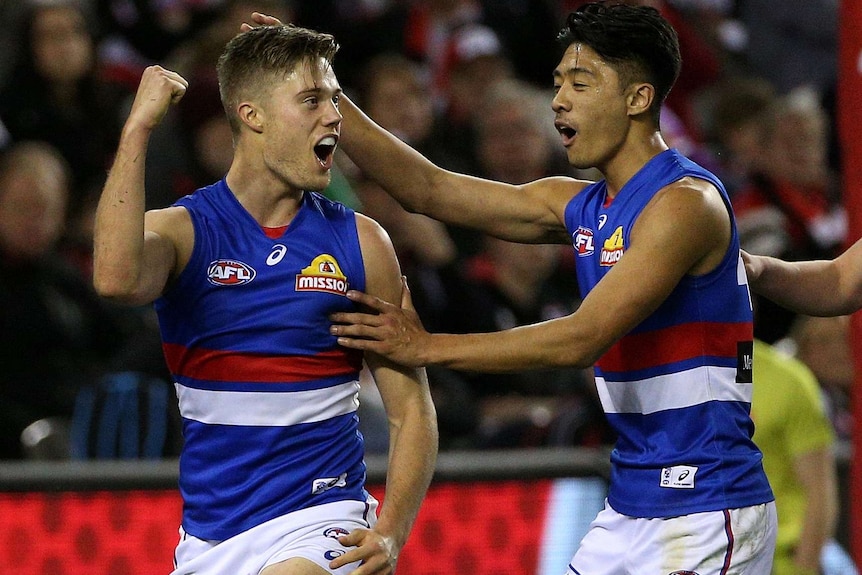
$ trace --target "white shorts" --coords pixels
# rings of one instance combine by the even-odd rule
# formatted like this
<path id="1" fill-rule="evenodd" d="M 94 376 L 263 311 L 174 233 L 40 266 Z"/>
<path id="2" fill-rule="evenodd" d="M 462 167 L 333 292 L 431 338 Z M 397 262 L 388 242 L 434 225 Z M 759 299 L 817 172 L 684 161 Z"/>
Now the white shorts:
<path id="1" fill-rule="evenodd" d="M 777 516 L 774 502 L 744 508 L 700 513 L 665 519 L 632 518 L 614 511 L 607 503 L 592 523 L 568 567 L 566 575 L 770 575 L 777 533 Z"/>
<path id="2" fill-rule="evenodd" d="M 188 534 L 180 527 L 180 541 L 175 550 L 174 570 L 170 575 L 258 575 L 265 567 L 289 559 L 299 557 L 312 561 L 334 575 L 345 575 L 357 567 L 358 563 L 348 564 L 334 571 L 329 568 L 329 562 L 349 549 L 338 542 L 337 538 L 357 528 L 371 529 L 376 523 L 378 501 L 369 495 L 368 501 L 340 501 L 312 507 L 273 519 L 221 542 L 203 540 Z"/>

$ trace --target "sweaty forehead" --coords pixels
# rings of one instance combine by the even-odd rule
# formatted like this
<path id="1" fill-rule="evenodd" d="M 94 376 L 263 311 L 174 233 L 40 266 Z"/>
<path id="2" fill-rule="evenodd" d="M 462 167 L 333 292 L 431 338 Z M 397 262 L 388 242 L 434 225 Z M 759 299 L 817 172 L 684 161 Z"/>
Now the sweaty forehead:
<path id="1" fill-rule="evenodd" d="M 553 73 L 555 77 L 569 75 L 580 72 L 594 73 L 597 65 L 602 60 L 589 47 L 579 43 L 572 43 L 564 52 L 558 65 Z"/>

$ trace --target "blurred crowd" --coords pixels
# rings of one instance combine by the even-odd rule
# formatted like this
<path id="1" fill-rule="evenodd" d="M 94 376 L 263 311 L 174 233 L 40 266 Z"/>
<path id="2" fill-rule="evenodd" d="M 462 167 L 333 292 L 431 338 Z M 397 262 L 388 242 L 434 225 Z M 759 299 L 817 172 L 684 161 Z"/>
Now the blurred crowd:
<path id="1" fill-rule="evenodd" d="M 0 0 L 0 219 L 0 458 L 17 459 L 45 452 L 44 441 L 52 432 L 81 441 L 81 410 L 105 409 L 117 385 L 86 405 L 81 393 L 121 372 L 169 382 L 151 309 L 116 308 L 95 296 L 90 283 L 94 207 L 143 67 L 156 62 L 185 76 L 191 86 L 154 135 L 147 161 L 148 208 L 163 207 L 224 175 L 231 161 L 230 133 L 218 96 L 214 65 L 222 48 L 253 10 L 336 35 L 342 47 L 334 65 L 343 89 L 376 121 L 445 168 L 517 184 L 548 176 L 598 177 L 569 167 L 552 125 L 551 74 L 561 53 L 554 39 L 567 14 L 581 2 L 565 0 Z M 835 140 L 834 107 L 837 66 L 837 2 L 826 0 L 648 0 L 672 21 L 680 35 L 684 69 L 661 117 L 668 143 L 723 177 L 731 195 L 745 250 L 792 259 L 835 256 L 844 244 L 847 226 L 841 198 L 841 159 Z M 391 235 L 423 320 L 430 331 L 469 332 L 497 330 L 569 314 L 580 305 L 570 246 L 518 246 L 406 212 L 340 154 L 327 195 L 377 219 Z M 441 450 L 543 446 L 603 446 L 612 443 L 588 369 L 484 376 L 435 368 L 428 370 L 440 422 Z M 756 300 L 756 337 L 795 353 L 818 377 L 838 438 L 849 437 L 848 390 L 852 377 L 846 321 L 813 321 Z M 369 448 L 386 450 L 373 384 L 362 388 L 363 424 Z M 176 456 L 175 419 L 171 417 L 162 455 Z"/>

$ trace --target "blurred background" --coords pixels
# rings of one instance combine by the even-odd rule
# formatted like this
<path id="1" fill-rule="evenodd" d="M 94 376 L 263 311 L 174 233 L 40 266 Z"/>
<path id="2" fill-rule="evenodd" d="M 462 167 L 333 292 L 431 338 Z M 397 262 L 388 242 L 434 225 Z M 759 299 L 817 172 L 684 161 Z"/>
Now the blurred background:
<path id="1" fill-rule="evenodd" d="M 148 208 L 164 207 L 223 176 L 231 162 L 230 132 L 218 96 L 215 63 L 224 45 L 254 10 L 335 35 L 341 45 L 334 67 L 343 88 L 374 120 L 445 168 L 517 184 L 558 174 L 594 180 L 598 174 L 569 167 L 553 126 L 551 73 L 563 51 L 554 40 L 568 13 L 584 2 L 564 0 L 0 0 L 0 506 L 0 559 L 19 573 L 139 573 L 169 570 L 180 504 L 173 488 L 181 439 L 172 383 L 164 364 L 153 310 L 116 307 L 97 297 L 91 288 L 92 218 L 118 137 L 144 67 L 156 63 L 181 73 L 191 86 L 154 134 L 147 160 Z M 861 86 L 862 0 L 651 0 L 679 32 L 684 69 L 662 112 L 662 128 L 668 143 L 722 177 L 730 193 L 744 250 L 791 259 L 833 258 L 860 235 L 862 210 L 861 112 L 852 103 Z M 607 453 L 615 438 L 605 423 L 589 369 L 488 376 L 435 368 L 428 370 L 441 431 L 441 468 L 402 562 L 406 573 L 465 572 L 425 558 L 445 556 L 471 573 L 491 573 L 502 549 L 492 533 L 509 528 L 522 535 L 523 551 L 504 548 L 520 561 L 504 573 L 560 573 L 603 497 Z M 406 212 L 339 152 L 327 195 L 377 219 L 390 233 L 427 329 L 454 333 L 497 330 L 570 314 L 580 305 L 570 247 L 513 245 Z M 839 547 L 862 556 L 862 503 L 849 503 L 862 474 L 855 472 L 853 391 L 862 349 L 856 316 L 816 322 L 755 297 L 755 336 L 807 370 L 816 383 L 815 416 L 826 420 L 838 486 L 837 514 L 826 528 Z M 382 468 L 373 462 L 387 450 L 385 418 L 372 381 L 362 382 L 360 417 L 370 456 L 370 480 L 382 485 Z M 135 546 L 112 546 L 110 531 L 140 534 Z M 797 487 L 807 498 L 816 487 L 802 476 Z M 449 534 L 451 516 L 463 532 Z M 781 459 L 805 455 L 788 448 Z"/>

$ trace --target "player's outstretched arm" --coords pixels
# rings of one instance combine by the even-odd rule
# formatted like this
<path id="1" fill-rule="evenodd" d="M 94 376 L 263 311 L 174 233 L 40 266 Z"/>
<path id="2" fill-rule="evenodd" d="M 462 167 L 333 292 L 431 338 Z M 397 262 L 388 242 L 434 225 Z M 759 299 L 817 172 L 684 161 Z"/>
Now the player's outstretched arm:
<path id="1" fill-rule="evenodd" d="M 791 310 L 808 315 L 821 316 L 847 315 L 862 308 L 862 240 L 859 240 L 846 251 L 833 260 L 822 260 L 790 262 L 771 257 L 742 253 L 750 286 L 753 291 Z"/>
<path id="2" fill-rule="evenodd" d="M 424 368 L 399 365 L 381 356 L 370 353 L 364 356 L 383 400 L 389 423 L 390 444 L 385 497 L 377 523 L 372 530 L 358 529 L 339 539 L 344 544 L 356 547 L 332 562 L 333 568 L 355 561 L 364 562 L 350 575 L 390 575 L 394 570 L 400 550 L 406 542 L 434 471 L 438 446 L 437 419 Z M 400 290 L 400 271 L 393 247 L 385 231 L 369 218 L 357 214 L 357 222 L 365 265 L 368 291 L 387 298 L 395 298 Z"/>
<path id="3" fill-rule="evenodd" d="M 94 233 L 94 285 L 101 295 L 133 304 L 147 303 L 159 296 L 176 261 L 176 251 L 172 242 L 156 231 L 145 231 L 145 162 L 150 136 L 166 114 L 170 105 L 177 102 L 185 93 L 188 82 L 176 73 L 157 66 L 150 66 L 144 71 L 129 115 L 123 129 L 115 158 L 104 187 L 97 208 Z M 168 229 L 186 214 L 184 209 L 172 208 L 148 217 L 147 227 Z"/>
<path id="4" fill-rule="evenodd" d="M 408 145 L 382 128 L 366 115 L 348 98 L 341 99 L 340 109 L 345 119 L 339 146 L 368 177 L 375 181 L 409 211 L 421 213 L 448 223 L 476 229 L 507 240 L 528 243 L 566 243 L 568 239 L 563 222 L 564 210 L 569 199 L 588 183 L 564 177 L 548 178 L 520 186 L 482 179 L 452 172 L 438 167 Z"/>

